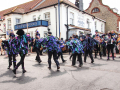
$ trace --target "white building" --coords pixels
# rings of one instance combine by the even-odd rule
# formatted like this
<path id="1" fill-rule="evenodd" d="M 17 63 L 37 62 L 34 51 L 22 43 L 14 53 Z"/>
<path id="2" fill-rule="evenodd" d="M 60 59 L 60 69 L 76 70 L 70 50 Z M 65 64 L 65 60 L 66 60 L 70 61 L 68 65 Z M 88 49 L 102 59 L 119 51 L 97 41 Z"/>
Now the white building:
<path id="1" fill-rule="evenodd" d="M 35 34 L 35 32 L 37 29 L 40 33 L 42 38 L 43 37 L 47 34 L 49 28 L 53 35 L 59 37 L 59 30 L 58 13 L 58 0 L 34 0 L 27 3 L 16 6 L 0 12 L 0 19 L 1 17 L 0 25 L 0 29 L 4 31 L 8 36 L 8 34 L 12 29 L 15 33 L 17 30 L 15 29 L 20 28 L 25 28 L 24 30 L 27 34 L 27 30 L 34 38 Z M 67 0 L 61 0 L 60 3 L 60 28 L 61 38 L 65 39 L 64 40 L 68 37 L 69 37 L 73 34 L 78 34 L 79 36 L 79 31 L 85 32 L 86 34 L 86 31 L 90 32 L 94 35 L 95 29 L 98 30 L 98 31 L 104 33 L 105 29 L 105 21 L 93 16 L 93 15 L 87 13 L 79 10 L 79 8 L 74 5 L 74 4 Z M 37 25 L 37 23 L 41 24 L 39 23 L 43 20 L 46 20 L 41 23 L 45 25 Z M 28 23 L 28 27 L 31 27 L 27 29 L 27 24 L 25 23 Z M 48 23 L 46 22 L 47 20 L 48 22 Z"/>

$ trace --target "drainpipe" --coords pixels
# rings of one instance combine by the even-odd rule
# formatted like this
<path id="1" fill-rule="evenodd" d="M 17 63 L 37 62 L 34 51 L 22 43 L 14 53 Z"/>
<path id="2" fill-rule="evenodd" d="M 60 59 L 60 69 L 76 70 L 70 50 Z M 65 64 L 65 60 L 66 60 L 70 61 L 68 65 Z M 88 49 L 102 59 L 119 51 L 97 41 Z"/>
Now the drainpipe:
<path id="1" fill-rule="evenodd" d="M 67 6 L 67 31 L 66 35 L 67 33 L 66 37 L 67 35 L 66 39 L 68 39 L 68 30 L 69 32 L 68 27 L 68 7 L 70 6 Z"/>
<path id="2" fill-rule="evenodd" d="M 59 26 L 59 39 L 60 37 L 60 0 L 58 0 L 58 14 Z"/>
<path id="3" fill-rule="evenodd" d="M 57 36 L 57 7 L 54 6 L 55 10 L 56 22 L 56 38 Z"/>

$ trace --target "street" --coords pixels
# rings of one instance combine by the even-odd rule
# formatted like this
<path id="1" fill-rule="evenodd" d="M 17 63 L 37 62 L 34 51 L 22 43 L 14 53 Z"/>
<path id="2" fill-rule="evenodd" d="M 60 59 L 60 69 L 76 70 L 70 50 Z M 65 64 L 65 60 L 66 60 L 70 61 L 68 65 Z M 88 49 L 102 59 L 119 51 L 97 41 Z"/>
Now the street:
<path id="1" fill-rule="evenodd" d="M 51 70 L 48 69 L 48 65 L 47 60 L 48 57 L 47 54 L 42 55 L 41 58 L 42 61 L 41 64 L 37 64 L 39 63 L 35 61 L 36 53 L 32 53 L 30 56 L 26 56 L 25 61 L 25 69 L 28 71 L 24 74 L 22 74 L 22 72 L 21 65 L 17 70 L 16 78 L 14 75 L 12 71 L 13 67 L 12 65 L 10 70 L 7 69 L 8 65 L 8 58 L 5 58 L 5 56 L 0 56 L 0 90 L 120 90 L 120 59 L 118 54 L 114 61 L 113 61 L 111 57 L 109 61 L 107 61 L 107 57 L 103 57 L 103 59 L 100 59 L 99 55 L 98 58 L 93 60 L 95 61 L 92 65 L 90 59 L 88 56 L 85 64 L 83 61 L 83 65 L 82 67 L 78 67 L 78 61 L 76 61 L 76 65 L 75 67 L 71 66 L 71 62 L 72 63 L 69 59 L 69 55 L 68 53 L 64 53 L 64 59 L 68 61 L 64 63 L 63 64 L 61 59 L 59 59 L 60 65 L 60 69 L 61 70 L 57 71 L 56 63 L 55 65 L 53 58 L 52 61 Z M 20 59 L 20 58 L 18 55 L 17 59 L 17 63 Z"/>

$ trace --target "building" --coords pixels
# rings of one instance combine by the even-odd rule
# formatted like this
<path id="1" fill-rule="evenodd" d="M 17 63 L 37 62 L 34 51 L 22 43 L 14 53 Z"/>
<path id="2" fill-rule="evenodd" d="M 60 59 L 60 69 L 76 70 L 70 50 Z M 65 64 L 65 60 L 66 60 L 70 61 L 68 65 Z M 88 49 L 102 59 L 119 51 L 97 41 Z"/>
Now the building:
<path id="1" fill-rule="evenodd" d="M 106 32 L 113 30 L 119 31 L 120 29 L 120 17 L 118 13 L 117 15 L 118 10 L 114 8 L 112 9 L 108 6 L 103 4 L 102 1 L 103 0 L 92 0 L 92 1 L 87 9 L 85 10 L 86 12 L 91 14 L 106 21 L 105 29 L 105 33 Z M 96 21 L 95 24 L 97 23 Z"/>
<path id="2" fill-rule="evenodd" d="M 1 19 L 0 23 L 1 25 L 0 29 L 1 29 L 7 32 L 6 33 L 8 36 L 10 31 L 11 33 L 11 30 L 15 32 L 19 29 L 22 28 L 27 34 L 27 32 L 31 34 L 31 36 L 35 37 L 35 31 L 37 30 L 40 32 L 41 36 L 41 37 L 45 37 L 48 31 L 50 30 L 54 36 L 59 37 L 59 34 L 61 33 L 61 38 L 65 39 L 64 40 L 68 38 L 73 34 L 78 34 L 78 36 L 80 31 L 81 31 L 85 33 L 88 32 L 92 32 L 93 35 L 95 31 L 94 21 L 95 23 L 95 21 L 99 22 L 97 23 L 98 25 L 96 29 L 100 32 L 104 33 L 105 27 L 105 21 L 94 16 L 90 14 L 80 10 L 77 6 L 68 0 L 60 0 L 60 29 L 60 33 L 59 33 L 59 29 L 58 12 L 58 0 L 33 0 L 31 1 L 17 6 L 1 11 L 0 13 Z"/>

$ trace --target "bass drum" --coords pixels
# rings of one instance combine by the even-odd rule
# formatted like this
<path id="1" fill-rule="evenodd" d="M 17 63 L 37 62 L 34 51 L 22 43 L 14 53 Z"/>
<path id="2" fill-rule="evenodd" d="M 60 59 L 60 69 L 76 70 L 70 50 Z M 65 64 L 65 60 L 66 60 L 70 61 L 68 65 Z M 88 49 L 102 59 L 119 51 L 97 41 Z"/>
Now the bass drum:
<path id="1" fill-rule="evenodd" d="M 64 45 L 64 47 L 62 49 L 63 52 L 66 51 L 66 45 Z"/>

